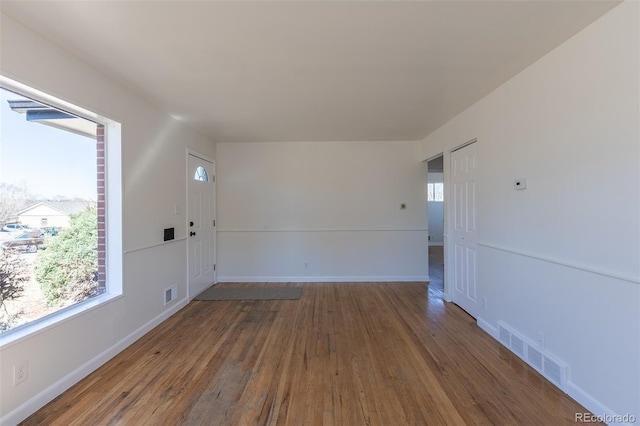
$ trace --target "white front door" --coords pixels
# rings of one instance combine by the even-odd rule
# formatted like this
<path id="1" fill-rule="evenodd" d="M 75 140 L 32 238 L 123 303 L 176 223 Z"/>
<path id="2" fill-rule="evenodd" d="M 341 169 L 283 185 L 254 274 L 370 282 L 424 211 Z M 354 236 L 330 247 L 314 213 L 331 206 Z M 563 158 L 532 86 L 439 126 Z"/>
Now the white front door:
<path id="1" fill-rule="evenodd" d="M 215 197 L 215 172 L 213 163 L 189 153 L 188 158 L 188 221 L 187 225 L 188 245 L 188 263 L 189 267 L 188 274 L 189 298 L 191 299 L 215 282 Z"/>
<path id="2" fill-rule="evenodd" d="M 478 314 L 479 308 L 476 277 L 477 273 L 477 239 L 476 216 L 476 176 L 477 170 L 476 147 L 477 143 L 473 143 L 451 153 L 451 169 L 453 228 L 453 291 L 452 300 L 475 318 Z"/>

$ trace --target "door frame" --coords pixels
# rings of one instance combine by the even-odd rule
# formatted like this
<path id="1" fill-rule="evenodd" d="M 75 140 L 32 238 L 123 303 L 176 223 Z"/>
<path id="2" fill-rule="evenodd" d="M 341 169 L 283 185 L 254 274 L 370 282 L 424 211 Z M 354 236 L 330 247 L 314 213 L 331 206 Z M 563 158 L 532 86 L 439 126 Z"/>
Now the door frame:
<path id="1" fill-rule="evenodd" d="M 444 270 L 444 284 L 443 299 L 448 302 L 453 302 L 453 290 L 450 278 L 454 276 L 454 245 L 449 241 L 449 236 L 453 234 L 453 224 L 454 222 L 452 204 L 451 170 L 451 157 L 452 153 L 474 143 L 478 142 L 478 138 L 474 138 L 468 141 L 443 152 L 443 173 L 444 195 L 444 234 L 443 238 L 444 242 L 444 249 L 443 247 L 445 265 Z"/>
<path id="2" fill-rule="evenodd" d="M 189 219 L 190 215 L 189 198 L 189 185 L 192 178 L 189 167 L 189 157 L 193 156 L 212 163 L 214 168 L 214 177 L 216 174 L 216 165 L 215 160 L 211 157 L 189 148 L 187 148 L 185 158 L 185 193 L 186 197 L 185 220 L 185 227 L 187 234 L 189 231 Z M 198 294 L 192 294 L 192 290 L 190 284 L 189 268 L 190 266 L 189 239 L 187 236 L 186 253 L 186 270 L 185 272 L 187 295 L 188 300 L 190 301 Z M 217 179 L 214 178 L 212 189 L 213 193 L 212 198 L 214 204 L 213 213 L 213 219 L 216 220 L 217 212 L 217 193 L 216 189 Z M 217 265 L 217 221 L 215 226 L 213 227 L 214 249 L 212 262 Z M 217 266 L 214 270 L 214 280 L 213 284 L 217 283 Z"/>

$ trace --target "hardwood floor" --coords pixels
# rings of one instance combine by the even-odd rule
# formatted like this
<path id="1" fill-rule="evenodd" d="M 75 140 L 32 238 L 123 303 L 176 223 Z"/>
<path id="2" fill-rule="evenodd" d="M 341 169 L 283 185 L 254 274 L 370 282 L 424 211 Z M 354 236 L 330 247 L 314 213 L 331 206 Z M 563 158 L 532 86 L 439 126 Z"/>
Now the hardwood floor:
<path id="1" fill-rule="evenodd" d="M 443 246 L 429 246 L 428 250 L 429 260 L 429 284 L 432 289 L 436 289 L 444 292 L 444 255 Z"/>
<path id="2" fill-rule="evenodd" d="M 556 425 L 573 423 L 574 413 L 586 411 L 478 328 L 473 319 L 455 305 L 442 302 L 440 293 L 423 283 L 313 283 L 288 285 L 303 287 L 301 300 L 259 301 L 194 301 L 81 382 L 27 419 L 25 425 L 342 425 L 456 425 L 469 424 L 528 425 Z"/>

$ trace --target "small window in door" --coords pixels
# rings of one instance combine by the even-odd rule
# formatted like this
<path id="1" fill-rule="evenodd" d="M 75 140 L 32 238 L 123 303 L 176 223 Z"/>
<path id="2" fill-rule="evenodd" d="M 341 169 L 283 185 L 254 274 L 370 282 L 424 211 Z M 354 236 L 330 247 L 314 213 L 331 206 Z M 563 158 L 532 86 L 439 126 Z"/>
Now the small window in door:
<path id="1" fill-rule="evenodd" d="M 197 168 L 194 176 L 194 180 L 198 181 L 207 182 L 208 180 L 208 176 L 206 171 L 203 166 L 198 166 L 198 168 Z"/>

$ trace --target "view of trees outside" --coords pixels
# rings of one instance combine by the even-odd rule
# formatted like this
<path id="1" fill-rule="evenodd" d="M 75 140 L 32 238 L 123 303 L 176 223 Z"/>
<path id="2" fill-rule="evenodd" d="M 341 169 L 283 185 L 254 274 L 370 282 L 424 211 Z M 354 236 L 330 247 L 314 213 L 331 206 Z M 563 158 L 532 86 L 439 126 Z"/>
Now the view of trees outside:
<path id="1" fill-rule="evenodd" d="M 59 115 L 55 122 L 29 115 L 26 106 L 36 109 L 47 109 L 44 105 L 26 102 L 17 108 L 15 102 L 11 105 L 9 101 L 31 101 L 1 88 L 0 98 L 0 334 L 43 317 L 98 294 L 98 240 L 96 198 L 96 135 L 77 130 L 78 121 L 86 129 L 95 129 L 95 123 L 49 108 L 46 117 Z M 67 129 L 65 122 L 76 122 Z M 26 216 L 29 211 L 36 212 L 31 216 Z"/>

